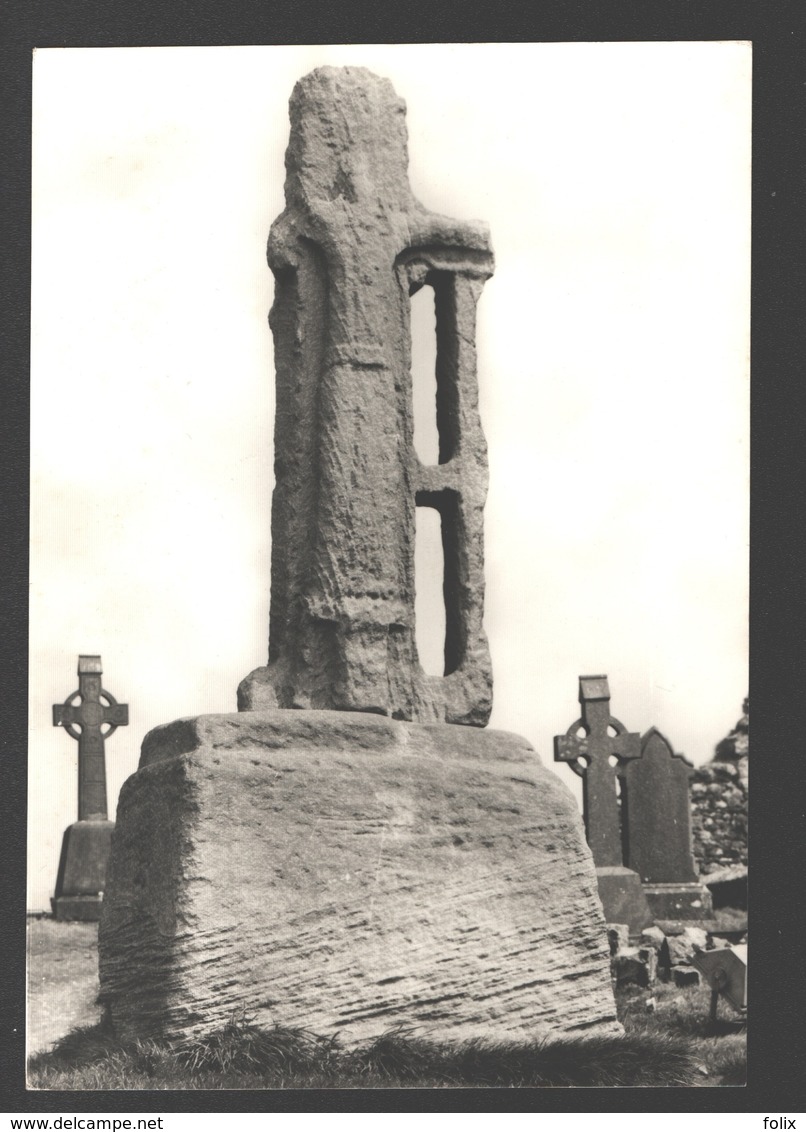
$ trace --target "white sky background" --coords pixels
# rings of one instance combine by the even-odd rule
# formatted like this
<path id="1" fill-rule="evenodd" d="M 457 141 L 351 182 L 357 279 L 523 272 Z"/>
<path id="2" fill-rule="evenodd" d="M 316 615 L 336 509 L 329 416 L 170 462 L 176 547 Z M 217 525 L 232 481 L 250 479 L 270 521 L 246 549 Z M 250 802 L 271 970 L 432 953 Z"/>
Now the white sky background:
<path id="1" fill-rule="evenodd" d="M 288 99 L 295 81 L 318 64 L 363 65 L 389 78 L 407 103 L 411 185 L 427 209 L 489 222 L 497 267 L 479 303 L 477 342 L 482 423 L 489 444 L 490 486 L 486 509 L 486 618 L 495 675 L 492 726 L 525 735 L 552 767 L 552 739 L 578 716 L 577 676 L 607 673 L 614 714 L 635 732 L 655 725 L 693 762 L 702 763 L 739 717 L 747 686 L 748 371 L 751 47 L 735 43 L 554 44 L 42 50 L 34 58 L 29 908 L 48 907 L 64 828 L 76 818 L 77 745 L 51 721 L 51 707 L 77 688 L 77 654 L 101 653 L 105 688 L 130 707 L 130 723 L 106 743 L 110 817 L 122 781 L 136 769 L 141 739 L 152 727 L 189 714 L 234 711 L 237 683 L 267 658 L 274 383 L 272 343 L 267 321 L 274 285 L 264 257 L 269 226 L 282 210 Z M 578 779 L 563 765 L 556 772 L 578 792 Z"/>

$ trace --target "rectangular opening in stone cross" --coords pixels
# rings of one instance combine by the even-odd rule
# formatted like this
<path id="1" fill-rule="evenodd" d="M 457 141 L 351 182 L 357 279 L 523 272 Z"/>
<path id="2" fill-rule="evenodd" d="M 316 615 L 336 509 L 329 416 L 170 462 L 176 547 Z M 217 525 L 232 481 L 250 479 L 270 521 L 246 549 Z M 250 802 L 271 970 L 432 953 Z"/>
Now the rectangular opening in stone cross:
<path id="1" fill-rule="evenodd" d="M 437 333 L 434 289 L 430 286 L 423 286 L 411 295 L 410 309 L 411 327 L 411 364 L 414 429 L 413 440 L 415 451 L 421 463 L 428 466 L 440 463 L 440 436 L 437 420 Z"/>
<path id="2" fill-rule="evenodd" d="M 445 671 L 446 621 L 444 594 L 444 580 L 445 568 L 441 514 L 437 508 L 426 506 L 417 506 L 415 517 L 415 639 L 420 663 L 426 675 L 443 676 Z"/>
<path id="3" fill-rule="evenodd" d="M 457 291 L 455 274 L 449 270 L 430 270 L 422 283 L 415 272 L 410 285 L 411 354 L 412 394 L 414 417 L 414 449 L 421 463 L 426 466 L 447 464 L 456 453 L 460 435 L 459 368 L 459 351 L 455 345 Z"/>

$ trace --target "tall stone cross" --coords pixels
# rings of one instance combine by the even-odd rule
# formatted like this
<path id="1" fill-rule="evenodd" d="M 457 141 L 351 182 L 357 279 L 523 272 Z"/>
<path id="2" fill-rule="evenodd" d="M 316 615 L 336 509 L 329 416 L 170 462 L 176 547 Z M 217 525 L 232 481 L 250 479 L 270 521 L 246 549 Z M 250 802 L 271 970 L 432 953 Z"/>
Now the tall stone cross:
<path id="1" fill-rule="evenodd" d="M 269 661 L 240 682 L 237 713 L 183 719 L 152 730 L 143 742 L 139 769 L 122 788 L 99 935 L 99 998 L 121 1038 L 198 1039 L 217 1032 L 234 1012 L 247 1013 L 261 1026 L 293 1025 L 363 1043 L 402 1022 L 437 1040 L 523 1041 L 545 1031 L 619 1033 L 589 849 L 574 800 L 522 738 L 483 730 L 492 706 L 490 660 L 482 627 L 482 531 L 487 469 L 475 374 L 475 304 L 493 262 L 485 227 L 432 215 L 413 199 L 407 176 L 405 105 L 388 81 L 360 68 L 323 67 L 299 80 L 291 97 L 285 212 L 272 224 L 268 252 L 276 289 L 270 320 L 275 342 L 276 408 Z M 416 508 L 433 507 L 442 522 L 446 627 L 442 675 L 422 671 L 414 633 L 414 546 Z M 413 445 L 410 297 L 422 285 L 434 290 L 437 346 L 433 411 L 440 442 L 434 463 L 421 461 Z M 294 963 L 281 962 L 293 942 Z"/>
<path id="2" fill-rule="evenodd" d="M 486 725 L 491 711 L 492 679 L 489 651 L 483 628 L 483 510 L 487 488 L 486 446 L 479 419 L 475 337 L 475 305 L 494 264 L 486 225 L 431 214 L 414 198 L 408 180 L 405 104 L 388 81 L 358 67 L 320 67 L 296 83 L 290 102 L 291 135 L 286 155 L 285 210 L 272 226 L 267 256 L 277 284 L 270 320 L 275 342 L 276 402 L 269 663 L 246 676 L 238 690 L 239 711 L 273 708 L 330 709 L 375 712 L 403 720 Z M 426 675 L 418 661 L 414 618 L 415 513 L 418 507 L 434 508 L 441 522 L 444 559 L 443 593 L 446 619 L 443 675 Z M 438 462 L 422 464 L 413 445 L 410 296 L 424 286 L 433 287 L 436 313 L 435 421 L 439 437 Z"/>
<path id="3" fill-rule="evenodd" d="M 583 810 L 587 839 L 597 868 L 623 866 L 622 838 L 616 782 L 620 761 L 640 758 L 641 742 L 639 733 L 628 733 L 626 727 L 610 714 L 610 693 L 606 676 L 581 676 L 579 680 L 579 701 L 582 707 L 582 716 L 569 727 L 565 735 L 555 737 L 555 760 L 569 763 L 573 771 L 583 778 Z"/>
<path id="4" fill-rule="evenodd" d="M 111 735 L 117 727 L 128 725 L 128 705 L 118 703 L 101 685 L 102 666 L 100 656 L 80 655 L 78 662 L 79 689 L 67 698 L 63 704 L 53 705 L 53 726 L 62 726 L 69 735 L 78 742 L 78 821 L 93 820 L 98 821 L 108 819 L 105 764 L 105 739 Z M 108 726 L 106 733 L 101 729 Z"/>

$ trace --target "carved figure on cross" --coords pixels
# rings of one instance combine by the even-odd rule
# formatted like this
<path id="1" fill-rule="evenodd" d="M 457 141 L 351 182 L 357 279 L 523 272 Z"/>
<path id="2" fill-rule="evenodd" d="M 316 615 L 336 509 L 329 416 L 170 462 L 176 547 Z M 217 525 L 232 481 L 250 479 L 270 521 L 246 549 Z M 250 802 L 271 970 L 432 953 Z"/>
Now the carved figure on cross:
<path id="1" fill-rule="evenodd" d="M 582 707 L 582 716 L 571 725 L 565 734 L 554 738 L 554 760 L 568 763 L 573 771 L 583 779 L 583 813 L 587 839 L 597 868 L 623 866 L 622 841 L 616 779 L 623 761 L 641 757 L 640 733 L 628 733 L 626 727 L 610 713 L 610 696 L 607 676 L 579 677 L 579 701 Z"/>
<path id="2" fill-rule="evenodd" d="M 53 726 L 62 726 L 69 735 L 78 742 L 78 820 L 108 820 L 107 803 L 104 742 L 118 727 L 128 725 L 128 705 L 118 703 L 101 685 L 102 666 L 100 656 L 80 655 L 78 663 L 79 689 L 68 697 L 63 704 L 53 704 Z"/>

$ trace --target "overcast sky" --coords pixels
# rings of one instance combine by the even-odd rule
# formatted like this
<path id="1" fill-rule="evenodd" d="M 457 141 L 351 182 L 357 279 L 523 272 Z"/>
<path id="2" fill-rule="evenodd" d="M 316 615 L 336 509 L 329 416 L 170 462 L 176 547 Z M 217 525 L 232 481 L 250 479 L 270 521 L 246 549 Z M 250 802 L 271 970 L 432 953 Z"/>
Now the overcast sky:
<path id="1" fill-rule="evenodd" d="M 486 509 L 486 617 L 495 677 L 492 727 L 524 734 L 552 767 L 552 738 L 577 718 L 577 676 L 607 673 L 614 714 L 635 732 L 657 726 L 695 764 L 705 761 L 739 716 L 747 685 L 748 370 L 749 342 L 750 46 L 707 43 L 89 49 L 37 50 L 34 68 L 29 907 L 45 908 L 53 891 L 62 831 L 76 816 L 76 744 L 51 721 L 51 707 L 76 689 L 78 653 L 102 654 L 105 688 L 130 707 L 130 723 L 106 744 L 110 810 L 150 728 L 181 716 L 235 710 L 236 686 L 267 654 L 274 389 L 272 341 L 267 321 L 274 285 L 264 257 L 269 226 L 282 209 L 288 99 L 295 81 L 318 64 L 361 64 L 390 79 L 408 106 L 410 178 L 415 195 L 432 211 L 489 222 L 497 266 L 477 308 L 481 418 L 489 446 L 490 486 Z M 578 792 L 578 780 L 562 765 L 556 772 Z"/>

